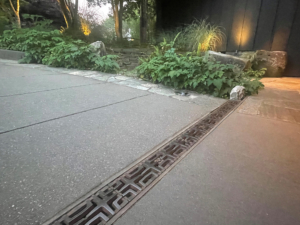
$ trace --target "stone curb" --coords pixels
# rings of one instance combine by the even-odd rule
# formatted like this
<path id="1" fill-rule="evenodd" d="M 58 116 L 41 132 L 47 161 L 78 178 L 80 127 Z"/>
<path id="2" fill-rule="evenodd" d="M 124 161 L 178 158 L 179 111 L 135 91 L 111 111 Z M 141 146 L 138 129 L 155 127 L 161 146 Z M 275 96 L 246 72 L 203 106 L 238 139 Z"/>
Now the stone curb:
<path id="1" fill-rule="evenodd" d="M 50 67 L 45 65 L 39 64 L 20 64 L 16 61 L 0 59 L 0 67 L 2 63 L 9 66 L 17 66 L 27 68 L 37 69 L 44 70 L 54 73 L 58 73 L 84 77 L 97 80 L 104 82 L 125 86 L 148 92 L 152 94 L 156 94 L 161 95 L 175 99 L 181 101 L 187 102 L 193 104 L 204 106 L 213 104 L 217 107 L 228 100 L 217 98 L 212 96 L 201 94 L 191 91 L 181 91 L 184 92 L 188 92 L 188 95 L 180 95 L 181 92 L 179 90 L 179 94 L 175 93 L 175 89 L 159 84 L 154 84 L 150 82 L 140 79 L 119 74 L 113 74 L 105 73 L 97 71 L 85 70 L 71 69 Z"/>
<path id="2" fill-rule="evenodd" d="M 8 50 L 0 49 L 0 59 L 15 60 L 19 60 L 23 58 L 24 56 L 25 58 L 25 53 L 20 51 L 16 51 Z"/>

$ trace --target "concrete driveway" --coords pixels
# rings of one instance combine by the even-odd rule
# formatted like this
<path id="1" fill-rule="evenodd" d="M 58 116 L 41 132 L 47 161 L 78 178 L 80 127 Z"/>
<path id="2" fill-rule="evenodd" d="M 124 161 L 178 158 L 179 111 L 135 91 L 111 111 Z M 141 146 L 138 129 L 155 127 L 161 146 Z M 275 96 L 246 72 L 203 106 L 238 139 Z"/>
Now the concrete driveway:
<path id="1" fill-rule="evenodd" d="M 300 224 L 300 111 L 300 78 L 264 78 L 265 89 L 257 95 L 248 97 L 239 108 L 234 111 L 223 123 L 208 136 L 184 159 L 122 217 L 114 225 L 151 225 L 180 224 L 193 225 L 199 224 L 220 225 L 291 225 Z"/>
<path id="2" fill-rule="evenodd" d="M 7 61 L 0 61 L 0 203 L 0 216 L 2 225 L 11 224 L 39 224 L 70 204 L 109 177 L 118 172 L 157 145 L 192 122 L 201 117 L 224 102 L 224 100 L 212 99 L 198 100 L 197 104 L 177 100 L 177 99 L 117 84 L 80 76 L 76 76 L 50 68 L 21 65 Z"/>

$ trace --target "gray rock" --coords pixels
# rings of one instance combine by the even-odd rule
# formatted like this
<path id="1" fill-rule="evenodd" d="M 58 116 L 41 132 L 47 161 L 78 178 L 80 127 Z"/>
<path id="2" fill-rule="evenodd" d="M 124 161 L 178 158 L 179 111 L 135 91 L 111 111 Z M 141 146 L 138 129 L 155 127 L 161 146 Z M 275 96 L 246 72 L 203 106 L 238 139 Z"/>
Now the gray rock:
<path id="1" fill-rule="evenodd" d="M 241 58 L 248 60 L 250 60 L 250 62 L 252 62 L 256 52 L 254 51 L 246 51 L 242 52 L 226 52 L 226 54 Z"/>
<path id="2" fill-rule="evenodd" d="M 101 57 L 106 55 L 107 54 L 106 51 L 105 44 L 101 41 L 97 41 L 89 45 L 93 48 L 94 52 L 95 52 L 101 56 Z"/>
<path id="3" fill-rule="evenodd" d="M 233 88 L 230 94 L 230 100 L 242 100 L 245 96 L 245 88 L 242 86 L 237 86 Z"/>
<path id="4" fill-rule="evenodd" d="M 256 70 L 263 69 L 261 68 L 266 68 L 267 70 L 265 74 L 265 77 L 281 77 L 285 74 L 284 73 L 287 63 L 287 53 L 283 51 L 270 51 L 260 50 L 256 52 L 255 57 L 253 64 L 253 68 Z"/>
<path id="5" fill-rule="evenodd" d="M 249 59 L 242 58 L 230 55 L 217 52 L 211 51 L 209 51 L 209 55 L 213 57 L 216 61 L 220 61 L 223 64 L 231 64 L 238 65 L 242 70 L 246 70 L 250 68 L 251 68 L 251 63 Z"/>

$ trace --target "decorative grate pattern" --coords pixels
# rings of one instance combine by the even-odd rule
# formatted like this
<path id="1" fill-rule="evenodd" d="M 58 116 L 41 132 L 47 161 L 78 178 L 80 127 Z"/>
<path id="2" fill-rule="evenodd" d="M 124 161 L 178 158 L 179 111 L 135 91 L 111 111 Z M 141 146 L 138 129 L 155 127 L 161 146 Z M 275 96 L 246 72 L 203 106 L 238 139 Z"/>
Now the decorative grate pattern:
<path id="1" fill-rule="evenodd" d="M 237 101 L 227 101 L 227 102 L 185 131 L 163 146 L 151 155 L 128 171 L 113 181 L 91 196 L 54 222 L 50 223 L 50 225 L 99 225 L 105 224 L 115 216 L 122 209 L 130 202 L 134 201 L 139 194 L 155 180 L 175 162 L 180 159 L 182 155 L 190 149 L 203 137 L 212 129 L 231 111 L 241 102 Z"/>

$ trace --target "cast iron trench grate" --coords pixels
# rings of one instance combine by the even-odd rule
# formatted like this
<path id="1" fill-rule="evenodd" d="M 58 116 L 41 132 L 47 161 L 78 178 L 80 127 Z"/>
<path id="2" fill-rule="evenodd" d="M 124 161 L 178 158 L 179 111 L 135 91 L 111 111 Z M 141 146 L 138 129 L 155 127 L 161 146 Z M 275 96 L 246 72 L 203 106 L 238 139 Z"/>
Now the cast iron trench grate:
<path id="1" fill-rule="evenodd" d="M 239 101 L 228 101 L 215 110 L 164 145 L 145 159 L 118 177 L 87 198 L 65 214 L 57 218 L 52 219 L 49 225 L 93 225 L 112 224 L 121 216 L 153 186 L 176 164 L 183 158 L 185 153 L 187 154 L 193 147 L 227 115 L 241 102 Z"/>

